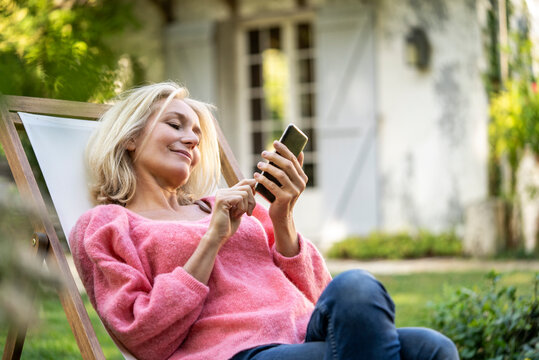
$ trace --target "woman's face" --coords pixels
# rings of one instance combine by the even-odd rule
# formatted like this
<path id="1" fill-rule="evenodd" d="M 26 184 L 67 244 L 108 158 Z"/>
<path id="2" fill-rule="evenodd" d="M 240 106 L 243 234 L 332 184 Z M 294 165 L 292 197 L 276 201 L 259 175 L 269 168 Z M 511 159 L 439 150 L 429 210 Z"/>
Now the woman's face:
<path id="1" fill-rule="evenodd" d="M 177 188 L 184 185 L 187 181 L 193 169 L 200 160 L 200 151 L 198 146 L 201 135 L 201 131 L 199 119 L 195 111 L 182 100 L 173 98 L 157 119 L 160 107 L 157 102 L 157 108 L 148 120 L 140 136 L 132 142 L 129 143 L 127 148 L 131 153 L 134 163 L 135 172 L 139 181 L 149 177 L 155 179 L 162 187 Z"/>

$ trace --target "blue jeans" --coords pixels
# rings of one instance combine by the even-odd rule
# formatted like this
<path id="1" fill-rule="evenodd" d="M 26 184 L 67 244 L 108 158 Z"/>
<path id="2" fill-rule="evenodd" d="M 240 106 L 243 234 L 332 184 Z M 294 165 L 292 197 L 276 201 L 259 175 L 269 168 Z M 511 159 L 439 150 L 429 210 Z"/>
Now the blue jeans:
<path id="1" fill-rule="evenodd" d="M 368 360 L 448 360 L 459 359 L 457 350 L 452 341 L 438 332 L 425 328 L 396 328 L 394 324 L 395 307 L 393 302 L 383 285 L 367 272 L 360 270 L 351 270 L 338 275 L 327 287 L 319 298 L 308 325 L 305 342 L 300 344 L 269 344 L 242 351 L 234 356 L 232 360 L 272 360 L 276 359 L 311 360 L 363 359 Z"/>

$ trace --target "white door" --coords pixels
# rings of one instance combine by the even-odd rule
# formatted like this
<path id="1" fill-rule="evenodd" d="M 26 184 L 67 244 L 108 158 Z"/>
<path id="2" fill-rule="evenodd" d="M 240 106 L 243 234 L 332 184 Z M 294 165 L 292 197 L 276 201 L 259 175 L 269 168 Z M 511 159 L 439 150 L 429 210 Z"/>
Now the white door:
<path id="1" fill-rule="evenodd" d="M 317 57 L 316 71 L 318 79 L 317 86 L 317 100 L 319 175 L 324 207 L 323 246 L 348 234 L 364 234 L 375 229 L 379 219 L 379 202 L 377 176 L 377 135 L 375 107 L 374 14 L 371 7 L 363 5 L 351 8 L 331 6 L 318 12 L 316 21 Z"/>

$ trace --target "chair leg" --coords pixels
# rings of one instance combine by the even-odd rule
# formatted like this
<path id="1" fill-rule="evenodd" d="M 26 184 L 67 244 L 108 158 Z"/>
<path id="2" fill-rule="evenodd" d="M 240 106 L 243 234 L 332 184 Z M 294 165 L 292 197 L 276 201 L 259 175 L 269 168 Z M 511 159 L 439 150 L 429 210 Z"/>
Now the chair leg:
<path id="1" fill-rule="evenodd" d="M 22 352 L 23 347 L 26 334 L 27 326 L 11 326 L 7 336 L 2 359 L 5 360 L 16 360 L 20 359 Z"/>
<path id="2" fill-rule="evenodd" d="M 12 325 L 9 329 L 4 348 L 4 352 L 1 360 L 18 360 L 21 356 L 27 330 L 29 324 L 18 324 L 16 325 Z M 45 233 L 34 233 L 32 240 L 33 246 L 35 250 L 35 255 L 36 261 L 40 264 L 44 261 L 49 245 L 49 240 Z"/>

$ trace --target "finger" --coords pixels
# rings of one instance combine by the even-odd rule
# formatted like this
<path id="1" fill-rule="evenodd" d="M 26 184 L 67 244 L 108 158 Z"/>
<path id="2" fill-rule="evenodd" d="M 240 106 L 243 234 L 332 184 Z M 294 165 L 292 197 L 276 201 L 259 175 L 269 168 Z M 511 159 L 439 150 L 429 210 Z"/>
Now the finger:
<path id="1" fill-rule="evenodd" d="M 275 141 L 274 144 L 276 151 L 283 155 L 286 159 L 290 160 L 296 169 L 297 172 L 306 184 L 308 178 L 304 172 L 303 167 L 304 157 L 304 153 L 302 152 L 296 157 L 284 144 L 278 141 Z"/>
<path id="2" fill-rule="evenodd" d="M 230 193 L 229 202 L 230 207 L 229 210 L 229 214 L 231 218 L 238 218 L 242 216 L 245 211 L 244 199 L 241 192 L 235 192 L 231 194 Z"/>
<path id="3" fill-rule="evenodd" d="M 257 165 L 260 169 L 270 172 L 270 174 L 278 178 L 281 184 L 285 185 L 278 176 L 280 174 L 277 172 L 272 172 L 272 166 L 283 171 L 292 184 L 300 188 L 305 188 L 308 179 L 297 159 L 293 162 L 280 156 L 280 154 L 275 153 L 263 152 L 262 156 L 272 162 L 275 166 L 270 163 L 266 163 L 262 162 Z"/>
<path id="4" fill-rule="evenodd" d="M 300 166 L 301 167 L 303 167 L 304 159 L 304 154 L 305 153 L 301 152 L 298 157 L 297 159 Z"/>
<path id="5" fill-rule="evenodd" d="M 218 193 L 217 197 L 228 200 L 228 204 L 229 216 L 236 218 L 242 215 L 246 212 L 249 216 L 252 215 L 252 211 L 256 204 L 254 197 L 255 193 L 254 188 L 257 180 L 252 179 L 244 179 L 239 182 L 230 188 L 226 189 L 221 189 Z M 238 195 L 242 200 L 238 202 L 233 198 Z"/>
<path id="6" fill-rule="evenodd" d="M 250 192 L 250 188 L 249 187 L 243 191 L 242 196 L 242 207 L 243 213 L 247 213 L 249 208 L 248 193 Z"/>
<path id="7" fill-rule="evenodd" d="M 304 154 L 305 153 L 301 152 L 298 157 L 298 162 L 294 164 L 299 167 L 295 168 L 297 169 L 298 173 L 303 180 L 303 181 L 306 185 L 308 181 L 308 177 L 305 172 L 303 168 L 304 160 Z"/>
<path id="8" fill-rule="evenodd" d="M 243 180 L 239 182 L 230 189 L 240 189 L 245 192 L 252 197 L 254 197 L 255 193 L 255 189 L 256 181 L 255 179 L 243 179 Z"/>
<path id="9" fill-rule="evenodd" d="M 254 199 L 255 192 L 254 188 L 256 184 L 256 180 L 252 178 L 252 186 L 248 185 L 247 185 L 245 189 L 246 208 L 246 212 L 250 217 L 256 205 L 255 197 Z"/>
<path id="10" fill-rule="evenodd" d="M 235 211 L 235 207 L 237 200 L 233 195 L 228 192 L 224 191 L 216 195 L 215 209 L 214 213 L 220 212 L 224 213 L 228 218 L 232 217 Z"/>
<path id="11" fill-rule="evenodd" d="M 250 217 L 251 213 L 251 203 L 255 202 L 254 198 L 255 192 L 254 187 L 256 183 L 256 180 L 252 179 L 252 187 L 251 184 L 247 185 L 243 185 L 237 189 L 239 190 L 237 191 L 241 191 L 244 199 L 245 212 L 246 211 Z"/>
<path id="12" fill-rule="evenodd" d="M 243 215 L 243 213 L 247 213 L 249 216 L 252 215 L 252 211 L 256 203 L 254 197 L 253 188 L 249 185 L 243 185 L 234 189 L 233 193 L 241 197 L 241 201 L 236 204 L 233 215 L 237 217 Z M 252 178 L 253 184 L 257 182 Z"/>
<path id="13" fill-rule="evenodd" d="M 281 197 L 284 193 L 284 191 L 276 184 L 263 175 L 259 173 L 255 173 L 254 175 L 255 179 L 269 191 L 277 198 Z"/>
<path id="14" fill-rule="evenodd" d="M 254 188 L 254 187 L 256 183 L 256 180 L 252 179 L 242 179 L 236 184 L 231 188 L 238 187 L 246 185 L 252 187 L 250 188 Z"/>
<path id="15" fill-rule="evenodd" d="M 228 210 L 230 210 L 237 206 L 238 202 L 241 201 L 241 196 L 238 195 L 236 191 L 227 191 L 222 197 L 221 201 L 222 201 L 224 207 Z"/>
<path id="16" fill-rule="evenodd" d="M 286 145 L 278 141 L 274 141 L 273 144 L 275 149 L 280 155 L 289 160 L 292 161 L 296 159 L 296 156 L 290 151 Z"/>
<path id="17" fill-rule="evenodd" d="M 256 206 L 256 201 L 254 197 L 254 194 L 250 194 L 249 199 L 249 207 L 247 213 L 250 217 L 252 215 L 254 210 Z M 254 189 L 253 190 L 254 192 Z"/>
<path id="18" fill-rule="evenodd" d="M 296 158 L 285 145 L 276 141 L 274 145 L 279 152 L 284 152 L 287 154 L 284 157 L 291 161 L 296 170 L 296 171 L 303 181 L 301 181 L 307 184 L 308 178 L 303 169 L 304 158 L 304 154 L 302 151 Z"/>
<path id="19" fill-rule="evenodd" d="M 302 151 L 297 157 L 282 143 L 278 141 L 274 141 L 274 146 L 277 152 L 283 156 L 285 158 L 289 160 L 295 165 L 297 170 L 301 169 L 302 168 L 304 155 Z M 301 160 L 300 162 L 300 158 L 301 156 Z"/>
<path id="20" fill-rule="evenodd" d="M 292 161 L 278 153 L 274 152 L 271 152 L 265 151 L 262 153 L 262 157 L 270 162 L 274 163 L 277 167 L 288 173 L 295 171 L 297 172 L 294 165 Z"/>
<path id="21" fill-rule="evenodd" d="M 280 187 L 289 187 L 293 185 L 293 183 L 290 177 L 295 175 L 292 175 L 289 174 L 282 169 L 276 166 L 271 163 L 260 162 L 256 165 L 259 169 L 273 176 L 280 183 Z M 279 185 L 276 186 L 279 187 Z"/>

